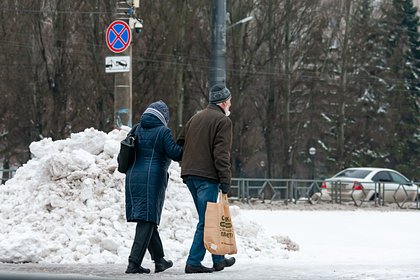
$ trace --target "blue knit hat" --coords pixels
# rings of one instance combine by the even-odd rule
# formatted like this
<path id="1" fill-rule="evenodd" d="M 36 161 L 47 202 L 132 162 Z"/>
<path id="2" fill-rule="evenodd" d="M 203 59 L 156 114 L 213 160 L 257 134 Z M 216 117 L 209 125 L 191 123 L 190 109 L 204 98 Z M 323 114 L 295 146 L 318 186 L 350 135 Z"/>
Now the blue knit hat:
<path id="1" fill-rule="evenodd" d="M 158 101 L 153 103 L 151 103 L 145 111 L 144 114 L 148 113 L 153 115 L 160 119 L 164 125 L 167 126 L 167 124 L 169 121 L 169 109 L 167 105 L 161 100 Z"/>

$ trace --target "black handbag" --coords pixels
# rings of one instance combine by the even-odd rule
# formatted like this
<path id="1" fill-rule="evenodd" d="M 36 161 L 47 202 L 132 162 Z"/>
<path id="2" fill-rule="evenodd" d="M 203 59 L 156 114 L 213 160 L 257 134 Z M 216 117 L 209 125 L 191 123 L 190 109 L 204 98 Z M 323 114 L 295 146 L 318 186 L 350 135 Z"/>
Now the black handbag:
<path id="1" fill-rule="evenodd" d="M 134 163 L 135 153 L 135 145 L 137 138 L 135 132 L 138 125 L 137 123 L 130 131 L 125 139 L 120 142 L 120 151 L 117 158 L 118 166 L 118 171 L 125 174 L 128 170 L 130 166 Z"/>

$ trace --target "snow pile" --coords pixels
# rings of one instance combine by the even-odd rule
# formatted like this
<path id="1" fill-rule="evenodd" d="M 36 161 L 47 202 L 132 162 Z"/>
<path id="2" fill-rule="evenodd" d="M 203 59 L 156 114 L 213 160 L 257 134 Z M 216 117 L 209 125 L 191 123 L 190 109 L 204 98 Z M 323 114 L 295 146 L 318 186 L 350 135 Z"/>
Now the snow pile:
<path id="1" fill-rule="evenodd" d="M 116 159 L 119 149 L 119 143 L 129 131 L 126 127 L 121 130 L 114 130 L 107 134 L 91 128 L 79 133 L 72 134 L 69 139 L 54 141 L 47 139 L 31 143 L 30 148 L 32 159 L 18 169 L 14 178 L 0 186 L 0 262 L 87 263 L 126 263 L 134 236 L 135 224 L 125 222 L 124 181 L 125 175 L 118 172 Z M 159 228 L 167 257 L 173 260 L 185 260 L 191 244 L 197 220 L 197 216 L 191 196 L 180 178 L 180 169 L 178 163 L 172 163 L 170 170 L 170 179 L 161 224 Z M 292 242 L 286 237 L 277 236 L 271 237 L 264 233 L 259 225 L 242 216 L 239 207 L 231 206 L 232 218 L 237 235 L 238 257 L 249 258 L 288 258 L 287 250 Z"/>

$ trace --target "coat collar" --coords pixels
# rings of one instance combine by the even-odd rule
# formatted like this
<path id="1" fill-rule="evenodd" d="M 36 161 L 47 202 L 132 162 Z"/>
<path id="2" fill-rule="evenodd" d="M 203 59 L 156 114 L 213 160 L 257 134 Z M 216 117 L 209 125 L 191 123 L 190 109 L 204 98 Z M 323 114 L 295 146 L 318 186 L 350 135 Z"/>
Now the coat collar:
<path id="1" fill-rule="evenodd" d="M 224 116 L 225 115 L 226 115 L 223 109 L 217 105 L 212 103 L 208 103 L 210 104 L 206 107 L 213 110 L 218 110 L 222 112 Z"/>

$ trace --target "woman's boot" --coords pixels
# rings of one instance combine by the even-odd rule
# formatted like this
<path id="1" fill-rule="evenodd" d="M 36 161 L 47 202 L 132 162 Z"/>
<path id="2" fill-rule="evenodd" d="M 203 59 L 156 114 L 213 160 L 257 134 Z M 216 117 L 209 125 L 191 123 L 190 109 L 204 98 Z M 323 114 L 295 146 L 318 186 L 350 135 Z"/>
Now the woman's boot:
<path id="1" fill-rule="evenodd" d="M 168 261 L 163 258 L 159 258 L 161 259 L 155 261 L 155 273 L 157 273 L 162 272 L 169 268 L 173 266 L 173 262 L 170 260 L 168 260 Z"/>

